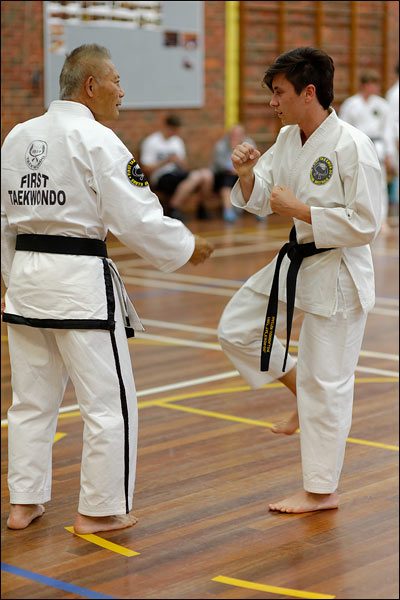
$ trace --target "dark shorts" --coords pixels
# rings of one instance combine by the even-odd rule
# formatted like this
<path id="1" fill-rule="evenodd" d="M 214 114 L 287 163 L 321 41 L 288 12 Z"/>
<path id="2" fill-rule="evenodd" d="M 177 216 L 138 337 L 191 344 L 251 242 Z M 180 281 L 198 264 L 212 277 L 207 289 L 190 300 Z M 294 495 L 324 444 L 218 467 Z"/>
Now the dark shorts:
<path id="1" fill-rule="evenodd" d="M 172 195 L 175 191 L 178 185 L 188 177 L 189 173 L 184 171 L 179 171 L 171 173 L 168 173 L 160 177 L 157 184 L 157 189 L 167 194 L 171 194 Z"/>
<path id="2" fill-rule="evenodd" d="M 215 174 L 214 185 L 214 191 L 218 191 L 222 188 L 226 187 L 231 188 L 233 187 L 237 180 L 237 175 L 231 173 L 227 171 L 228 172 L 219 172 Z"/>

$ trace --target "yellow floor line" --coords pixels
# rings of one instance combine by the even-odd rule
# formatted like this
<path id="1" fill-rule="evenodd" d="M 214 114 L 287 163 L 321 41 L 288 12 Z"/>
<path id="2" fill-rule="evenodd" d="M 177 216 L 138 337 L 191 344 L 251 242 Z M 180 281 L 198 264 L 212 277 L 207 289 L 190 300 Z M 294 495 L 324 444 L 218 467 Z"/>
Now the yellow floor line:
<path id="1" fill-rule="evenodd" d="M 207 390 L 201 390 L 194 392 L 170 396 L 164 398 L 152 400 L 142 401 L 138 402 L 138 408 L 146 408 L 157 404 L 161 401 L 164 402 L 179 401 L 194 398 L 198 398 L 222 394 L 230 394 L 245 391 L 252 391 L 251 387 L 247 385 L 233 387 Z M 367 377 L 363 378 L 356 378 L 354 383 L 391 383 L 398 382 L 398 377 Z M 252 390 L 255 391 L 259 391 L 263 389 L 270 389 L 284 387 L 283 383 L 277 382 L 271 383 L 263 386 L 258 390 Z"/>
<path id="2" fill-rule="evenodd" d="M 67 413 L 63 413 L 59 414 L 58 419 L 58 420 L 67 418 L 76 417 L 80 417 L 81 415 L 80 411 L 78 410 L 74 411 L 68 412 Z"/>
<path id="3" fill-rule="evenodd" d="M 67 435 L 66 433 L 58 432 L 57 432 L 54 437 L 54 443 L 58 442 L 61 439 Z"/>
<path id="4" fill-rule="evenodd" d="M 136 556 L 141 553 L 129 549 L 122 546 L 109 541 L 96 535 L 92 534 L 76 534 L 72 525 L 64 528 L 75 535 L 89 542 L 104 548 L 111 551 L 122 555 L 128 557 Z"/>
<path id="5" fill-rule="evenodd" d="M 170 396 L 164 398 L 152 400 L 142 401 L 138 402 L 138 408 L 141 409 L 159 405 L 160 402 L 171 402 L 182 401 L 188 399 L 199 398 L 223 394 L 231 394 L 246 391 L 252 391 L 251 387 L 247 385 L 233 387 L 207 390 L 201 390 L 194 392 Z M 368 377 L 364 378 L 356 378 L 354 383 L 389 383 L 398 381 L 398 377 Z M 78 410 L 68 412 L 59 414 L 58 419 L 63 419 L 76 417 L 80 417 L 80 411 Z M 282 383 L 278 382 L 273 382 L 263 386 L 259 389 L 271 389 L 280 387 L 284 387 Z M 7 419 L 1 422 L 1 428 L 7 428 L 8 426 Z"/>
<path id="6" fill-rule="evenodd" d="M 278 587 L 264 584 L 260 584 L 245 580 L 222 576 L 217 576 L 211 580 L 213 581 L 247 589 L 283 595 L 286 595 L 298 598 L 315 599 L 333 599 L 337 596 L 325 594 L 305 591 L 304 591 L 281 587 Z"/>
<path id="7" fill-rule="evenodd" d="M 249 391 L 253 388 L 247 385 L 238 386 L 227 388 L 204 390 L 171 396 L 160 399 L 144 401 L 140 401 L 138 404 L 139 409 L 155 405 L 160 401 L 164 402 L 179 401 L 183 400 L 223 394 L 235 393 L 245 391 Z M 272 383 L 262 387 L 262 389 L 283 387 L 283 383 Z"/>
<path id="8" fill-rule="evenodd" d="M 180 410 L 184 412 L 187 412 L 215 418 L 253 425 L 269 428 L 273 426 L 273 423 L 240 417 L 237 417 L 233 415 L 200 409 L 179 405 L 172 404 L 169 402 L 158 401 L 158 405 L 162 407 L 169 408 L 176 410 Z"/>
<path id="9" fill-rule="evenodd" d="M 356 444 L 365 445 L 386 449 L 397 451 L 399 451 L 399 446 L 380 443 L 378 442 L 373 442 L 361 439 L 349 437 L 347 440 L 348 442 Z"/>
<path id="10" fill-rule="evenodd" d="M 180 405 L 176 405 L 169 402 L 158 401 L 158 405 L 165 408 L 187 412 L 204 416 L 253 425 L 269 428 L 273 427 L 273 423 L 251 419 L 239 417 L 233 415 L 189 407 Z M 355 438 L 347 438 L 348 442 L 357 444 L 371 446 L 395 451 L 399 451 L 399 446 L 386 444 Z"/>

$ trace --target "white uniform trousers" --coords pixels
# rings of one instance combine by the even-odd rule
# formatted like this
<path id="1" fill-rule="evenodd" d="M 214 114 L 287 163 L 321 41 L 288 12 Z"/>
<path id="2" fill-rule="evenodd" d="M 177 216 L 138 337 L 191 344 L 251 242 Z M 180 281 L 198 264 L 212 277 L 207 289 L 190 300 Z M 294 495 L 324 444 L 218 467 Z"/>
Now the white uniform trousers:
<path id="1" fill-rule="evenodd" d="M 11 504 L 35 504 L 49 501 L 51 497 L 52 457 L 52 446 L 57 424 L 58 414 L 69 376 L 73 384 L 84 423 L 81 471 L 81 483 L 78 510 L 82 515 L 101 516 L 124 514 L 132 509 L 136 465 L 137 443 L 137 400 L 128 345 L 118 299 L 114 289 L 116 326 L 115 332 L 95 330 L 43 329 L 19 325 L 8 325 L 9 346 L 12 374 L 13 402 L 8 412 L 9 442 L 9 464 L 8 479 Z"/>
<path id="2" fill-rule="evenodd" d="M 333 493 L 337 488 L 344 460 L 346 441 L 351 426 L 354 384 L 354 374 L 360 352 L 367 316 L 362 310 L 346 268 L 339 291 L 336 315 L 328 318 L 305 312 L 299 339 L 297 363 L 297 403 L 299 416 L 303 482 L 305 491 L 317 493 Z M 269 297 L 255 291 L 245 285 L 233 297 L 226 307 L 220 321 L 218 335 L 223 350 L 242 376 L 255 389 L 283 376 L 282 368 L 285 349 L 276 336 L 273 341 L 269 372 L 260 372 L 261 339 Z M 279 302 L 276 333 L 281 335 L 286 333 L 286 304 Z M 294 367 L 297 362 L 288 354 L 286 373 Z"/>

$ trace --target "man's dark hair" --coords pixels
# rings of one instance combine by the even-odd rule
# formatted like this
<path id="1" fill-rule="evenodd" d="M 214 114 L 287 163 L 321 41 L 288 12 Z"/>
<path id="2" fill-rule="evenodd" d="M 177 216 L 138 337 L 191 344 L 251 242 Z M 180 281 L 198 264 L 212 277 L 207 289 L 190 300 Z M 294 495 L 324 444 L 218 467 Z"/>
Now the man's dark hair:
<path id="1" fill-rule="evenodd" d="M 173 115 L 168 115 L 165 120 L 165 122 L 168 126 L 173 127 L 177 127 L 177 128 L 182 126 L 182 122 L 179 116 L 175 115 L 171 114 Z"/>
<path id="2" fill-rule="evenodd" d="M 332 58 L 322 50 L 310 47 L 300 47 L 282 54 L 277 59 L 267 70 L 263 79 L 263 83 L 273 92 L 272 85 L 274 77 L 279 74 L 283 74 L 286 78 L 294 87 L 298 96 L 304 88 L 312 83 L 315 87 L 318 100 L 324 109 L 328 109 L 332 102 L 334 97 L 333 88 L 334 64 Z"/>

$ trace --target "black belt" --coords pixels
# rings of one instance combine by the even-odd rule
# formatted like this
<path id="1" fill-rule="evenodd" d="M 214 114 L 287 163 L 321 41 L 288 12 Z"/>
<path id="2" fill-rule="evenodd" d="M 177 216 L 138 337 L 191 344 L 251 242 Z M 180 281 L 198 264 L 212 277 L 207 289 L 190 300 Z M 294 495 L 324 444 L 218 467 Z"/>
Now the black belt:
<path id="1" fill-rule="evenodd" d="M 271 352 L 274 339 L 278 309 L 279 275 L 281 264 L 286 253 L 291 261 L 287 273 L 287 329 L 286 348 L 282 372 L 285 371 L 286 364 L 289 348 L 289 344 L 294 310 L 297 275 L 303 259 L 307 257 L 334 249 L 330 248 L 317 249 L 314 242 L 302 244 L 297 243 L 295 226 L 290 230 L 289 241 L 280 249 L 277 260 L 268 305 L 263 333 L 261 352 L 261 371 L 268 371 Z"/>
<path id="2" fill-rule="evenodd" d="M 18 234 L 16 237 L 16 250 L 31 251 L 61 254 L 76 255 L 85 255 L 107 257 L 107 249 L 105 241 L 99 239 L 74 237 L 54 235 L 28 234 Z"/>

